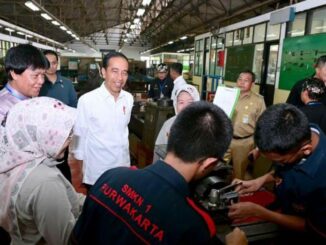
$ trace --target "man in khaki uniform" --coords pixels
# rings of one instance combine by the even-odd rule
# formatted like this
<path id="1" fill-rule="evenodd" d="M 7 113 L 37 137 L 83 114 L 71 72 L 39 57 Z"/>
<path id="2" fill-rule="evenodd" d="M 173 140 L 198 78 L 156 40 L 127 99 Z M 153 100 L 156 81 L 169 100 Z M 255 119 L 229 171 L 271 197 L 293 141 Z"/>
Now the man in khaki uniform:
<path id="1" fill-rule="evenodd" d="M 249 162 L 248 158 L 248 154 L 254 147 L 254 141 L 253 136 L 257 120 L 262 113 L 266 108 L 263 96 L 251 91 L 253 85 L 255 80 L 255 75 L 251 70 L 241 72 L 237 80 L 237 85 L 240 89 L 240 96 L 236 106 L 234 115 L 232 120 L 233 122 L 234 133 L 229 150 L 233 164 L 234 173 L 234 177 L 244 179 L 247 167 Z"/>

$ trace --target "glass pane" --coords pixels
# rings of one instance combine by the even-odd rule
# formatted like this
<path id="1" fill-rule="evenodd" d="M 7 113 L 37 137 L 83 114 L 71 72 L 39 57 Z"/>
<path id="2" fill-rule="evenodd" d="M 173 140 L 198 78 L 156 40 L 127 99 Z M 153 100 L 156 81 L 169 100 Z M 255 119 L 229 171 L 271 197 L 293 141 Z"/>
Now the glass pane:
<path id="1" fill-rule="evenodd" d="M 321 8 L 323 9 L 318 9 L 314 11 L 313 10 L 311 21 L 310 34 L 321 33 L 326 32 L 326 8 Z"/>
<path id="2" fill-rule="evenodd" d="M 210 68 L 209 73 L 210 75 L 214 75 L 215 71 L 216 63 L 216 51 L 217 53 L 216 49 L 211 49 L 210 54 Z"/>
<path id="3" fill-rule="evenodd" d="M 265 40 L 266 24 L 267 23 L 262 23 L 264 24 L 260 24 L 255 26 L 254 37 L 254 42 L 263 42 Z"/>
<path id="4" fill-rule="evenodd" d="M 199 60 L 198 64 L 199 64 L 198 70 L 198 74 L 201 75 L 203 74 L 203 53 L 201 53 L 203 52 L 199 53 Z"/>
<path id="5" fill-rule="evenodd" d="M 210 48 L 210 38 L 208 37 L 209 38 L 205 38 L 205 50 L 209 50 Z"/>
<path id="6" fill-rule="evenodd" d="M 205 75 L 209 74 L 209 66 L 210 62 L 209 55 L 209 51 L 205 51 Z"/>
<path id="7" fill-rule="evenodd" d="M 225 46 L 227 47 L 232 46 L 233 42 L 233 32 L 228 32 L 230 33 L 226 33 Z"/>
<path id="8" fill-rule="evenodd" d="M 271 85 L 275 85 L 276 76 L 277 64 L 278 51 L 279 45 L 271 45 L 270 48 L 268 64 L 267 74 L 267 78 L 266 83 Z"/>
<path id="9" fill-rule="evenodd" d="M 200 41 L 201 40 L 197 40 L 195 46 L 195 50 L 198 51 L 199 51 Z"/>
<path id="10" fill-rule="evenodd" d="M 202 50 L 200 51 L 204 50 L 204 39 L 200 39 L 202 40 L 199 40 L 199 50 Z"/>
<path id="11" fill-rule="evenodd" d="M 233 45 L 235 46 L 237 45 L 241 45 L 242 33 L 242 29 L 239 29 L 235 31 L 234 34 L 234 41 Z"/>
<path id="12" fill-rule="evenodd" d="M 199 72 L 199 53 L 196 53 L 195 58 L 195 64 L 194 71 L 194 75 L 200 75 Z"/>
<path id="13" fill-rule="evenodd" d="M 288 29 L 287 36 L 292 37 L 299 36 L 303 36 L 305 32 L 306 17 L 306 13 L 300 13 L 295 16 L 295 20 L 294 21 L 289 23 L 289 27 Z"/>
<path id="14" fill-rule="evenodd" d="M 267 41 L 274 40 L 278 40 L 280 35 L 280 24 L 272 25 L 268 24 L 267 27 L 267 34 L 266 39 Z"/>
<path id="15" fill-rule="evenodd" d="M 258 85 L 261 81 L 261 76 L 263 60 L 263 53 L 264 45 L 262 44 L 259 44 L 255 45 L 254 61 L 253 64 L 253 72 L 255 73 L 256 77 L 256 83 L 258 83 Z"/>
<path id="16" fill-rule="evenodd" d="M 212 37 L 211 45 L 211 49 L 216 49 L 217 45 L 217 37 L 212 36 L 214 37 Z"/>
<path id="17" fill-rule="evenodd" d="M 247 27 L 242 31 L 244 32 L 243 35 L 244 35 L 243 38 L 243 44 L 247 44 L 252 43 L 253 31 L 253 27 L 251 26 L 252 27 Z"/>

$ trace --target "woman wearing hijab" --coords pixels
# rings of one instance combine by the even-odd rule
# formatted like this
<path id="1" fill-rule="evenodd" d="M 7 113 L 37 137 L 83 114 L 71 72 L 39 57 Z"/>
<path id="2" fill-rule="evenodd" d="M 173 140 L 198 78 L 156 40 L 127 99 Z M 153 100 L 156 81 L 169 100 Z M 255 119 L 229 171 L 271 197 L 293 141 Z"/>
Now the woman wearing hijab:
<path id="1" fill-rule="evenodd" d="M 78 216 L 85 196 L 75 193 L 72 185 L 67 181 L 56 167 L 58 163 L 55 159 L 60 159 L 69 145 L 76 116 L 75 109 L 67 106 L 57 100 L 46 97 L 39 97 L 17 103 L 9 112 L 5 124 L 0 133 L 0 225 L 11 234 L 12 244 L 67 244 L 72 229 Z"/>
<path id="2" fill-rule="evenodd" d="M 161 129 L 155 142 L 153 161 L 154 162 L 160 159 L 160 157 L 157 153 L 158 146 L 161 145 L 167 145 L 170 129 L 172 125 L 176 118 L 177 114 L 181 112 L 187 106 L 192 103 L 200 100 L 200 97 L 197 89 L 193 86 L 188 84 L 183 84 L 176 93 L 176 97 L 177 99 L 173 101 L 175 112 L 176 115 L 170 118 L 166 121 L 164 123 Z"/>

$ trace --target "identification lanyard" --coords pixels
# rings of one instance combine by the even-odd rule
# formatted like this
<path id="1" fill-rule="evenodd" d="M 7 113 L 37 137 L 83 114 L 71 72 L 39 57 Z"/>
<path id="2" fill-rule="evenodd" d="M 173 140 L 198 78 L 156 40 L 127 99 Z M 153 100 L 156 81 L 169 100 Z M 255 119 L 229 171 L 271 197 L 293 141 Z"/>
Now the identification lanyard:
<path id="1" fill-rule="evenodd" d="M 10 94 L 20 100 L 24 100 L 29 98 L 21 94 L 13 88 L 7 83 L 5 86 L 5 87 Z"/>
<path id="2" fill-rule="evenodd" d="M 159 81 L 160 92 L 163 93 L 163 89 L 166 83 L 166 81 L 161 85 Z"/>

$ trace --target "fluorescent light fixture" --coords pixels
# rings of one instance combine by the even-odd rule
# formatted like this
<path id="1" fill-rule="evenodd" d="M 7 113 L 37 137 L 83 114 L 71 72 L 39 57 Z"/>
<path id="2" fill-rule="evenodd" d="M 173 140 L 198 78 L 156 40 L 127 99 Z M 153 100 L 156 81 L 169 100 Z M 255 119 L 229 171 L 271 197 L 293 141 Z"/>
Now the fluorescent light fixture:
<path id="1" fill-rule="evenodd" d="M 52 20 L 52 24 L 58 26 L 61 24 L 59 22 L 54 20 L 53 22 Z"/>
<path id="2" fill-rule="evenodd" d="M 180 37 L 181 40 L 183 40 L 187 39 L 187 36 L 184 36 Z"/>
<path id="3" fill-rule="evenodd" d="M 133 23 L 131 26 L 130 24 L 130 29 L 135 29 L 136 27 L 135 23 L 134 25 Z"/>
<path id="4" fill-rule="evenodd" d="M 65 31 L 68 29 L 64 26 L 60 26 L 60 30 L 61 29 Z"/>
<path id="5" fill-rule="evenodd" d="M 140 18 L 135 18 L 133 22 L 136 24 L 140 22 Z"/>
<path id="6" fill-rule="evenodd" d="M 173 41 L 169 41 L 168 44 L 173 44 L 174 42 Z"/>
<path id="7" fill-rule="evenodd" d="M 48 20 L 52 20 L 52 16 L 51 18 L 47 13 L 42 13 L 41 15 L 44 19 Z"/>
<path id="8" fill-rule="evenodd" d="M 143 0 L 142 3 L 143 6 L 146 6 L 150 4 L 151 0 Z"/>
<path id="9" fill-rule="evenodd" d="M 25 33 L 18 31 L 17 34 L 22 35 L 23 35 L 24 37 Z"/>
<path id="10" fill-rule="evenodd" d="M 26 1 L 25 3 L 25 7 L 26 6 L 32 10 L 33 11 L 40 11 L 40 8 L 37 6 L 31 1 Z"/>
<path id="11" fill-rule="evenodd" d="M 124 39 L 125 44 L 128 40 L 129 39 Z"/>
<path id="12" fill-rule="evenodd" d="M 68 30 L 69 31 L 65 31 L 69 34 L 72 34 L 72 32 Z"/>
<path id="13" fill-rule="evenodd" d="M 80 40 L 80 38 L 79 37 L 75 37 L 76 40 Z"/>
<path id="14" fill-rule="evenodd" d="M 139 8 L 137 12 L 137 16 L 141 16 L 145 13 L 145 9 L 143 8 Z"/>
<path id="15" fill-rule="evenodd" d="M 13 32 L 16 31 L 10 28 L 5 28 L 5 30 L 7 30 L 9 32 Z"/>
<path id="16" fill-rule="evenodd" d="M 33 36 L 28 34 L 24 35 L 28 38 L 32 38 Z"/>

